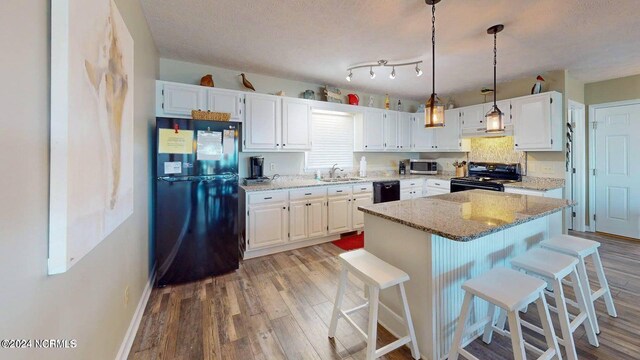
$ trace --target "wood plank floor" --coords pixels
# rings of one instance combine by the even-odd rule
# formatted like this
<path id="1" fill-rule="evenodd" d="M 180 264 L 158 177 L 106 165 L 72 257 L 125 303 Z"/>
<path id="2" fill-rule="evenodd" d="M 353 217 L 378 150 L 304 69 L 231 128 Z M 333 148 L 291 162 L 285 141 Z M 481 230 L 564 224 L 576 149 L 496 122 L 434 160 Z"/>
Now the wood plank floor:
<path id="1" fill-rule="evenodd" d="M 336 339 L 328 339 L 327 334 L 339 273 L 338 254 L 343 251 L 330 243 L 244 261 L 237 272 L 188 284 L 153 290 L 128 359 L 236 359 L 240 360 L 303 359 L 340 359 L 351 360 L 364 359 L 365 342 L 344 322 L 340 320 Z M 618 311 L 618 318 L 609 318 L 602 300 L 596 303 L 601 330 L 599 348 L 590 347 L 582 327 L 575 334 L 579 357 L 583 359 L 640 359 L 640 243 L 598 235 L 578 233 L 601 242 L 601 256 Z M 512 359 L 510 339 L 496 335 L 489 346 L 478 339 L 466 348 L 481 359 Z M 364 301 L 361 282 L 351 277 L 344 306 L 354 306 Z M 410 351 L 405 347 L 386 355 L 383 359 L 411 359 Z M 380 326 L 377 340 L 379 347 L 396 339 Z M 362 310 L 354 315 L 356 322 L 366 330 L 367 310 Z M 534 306 L 524 317 L 534 323 L 538 323 Z M 540 336 L 526 334 L 526 340 L 542 346 Z M 596 278 L 592 266 L 588 264 L 591 280 Z"/>

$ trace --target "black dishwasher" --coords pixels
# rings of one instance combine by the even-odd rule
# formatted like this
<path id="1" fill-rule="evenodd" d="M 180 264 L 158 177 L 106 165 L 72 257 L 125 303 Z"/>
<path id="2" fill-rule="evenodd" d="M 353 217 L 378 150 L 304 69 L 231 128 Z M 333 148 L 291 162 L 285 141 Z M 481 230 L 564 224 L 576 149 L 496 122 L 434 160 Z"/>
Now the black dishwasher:
<path id="1" fill-rule="evenodd" d="M 400 182 L 396 180 L 397 181 L 385 181 L 373 182 L 374 198 L 374 203 L 380 203 L 400 200 Z"/>

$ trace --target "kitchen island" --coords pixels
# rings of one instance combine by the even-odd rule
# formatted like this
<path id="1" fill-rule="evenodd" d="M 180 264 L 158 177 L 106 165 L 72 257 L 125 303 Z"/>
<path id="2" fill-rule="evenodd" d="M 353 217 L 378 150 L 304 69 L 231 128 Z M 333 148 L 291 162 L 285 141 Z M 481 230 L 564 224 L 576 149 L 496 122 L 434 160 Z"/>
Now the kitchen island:
<path id="1" fill-rule="evenodd" d="M 365 214 L 365 249 L 385 261 L 407 272 L 411 278 L 405 285 L 410 308 L 422 357 L 426 359 L 443 359 L 448 353 L 464 294 L 461 288 L 463 282 L 497 266 L 509 266 L 509 259 L 522 253 L 553 234 L 561 233 L 557 220 L 553 221 L 553 216 L 561 216 L 561 210 L 573 204 L 568 200 L 481 190 L 472 190 L 417 199 L 377 204 L 359 207 Z M 379 316 L 380 323 L 394 334 L 403 336 L 402 326 L 399 322 L 400 304 L 395 293 L 381 293 L 382 306 Z M 470 321 L 486 316 L 487 304 L 476 298 Z M 465 340 L 470 341 L 480 332 L 476 332 Z"/>

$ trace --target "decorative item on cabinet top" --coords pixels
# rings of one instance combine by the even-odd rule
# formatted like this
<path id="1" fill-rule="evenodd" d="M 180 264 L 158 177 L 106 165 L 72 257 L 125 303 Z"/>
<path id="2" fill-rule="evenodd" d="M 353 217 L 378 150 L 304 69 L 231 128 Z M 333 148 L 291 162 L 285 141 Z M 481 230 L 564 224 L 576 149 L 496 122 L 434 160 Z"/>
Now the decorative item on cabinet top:
<path id="1" fill-rule="evenodd" d="M 543 76 L 538 75 L 536 79 L 536 83 L 533 86 L 531 90 L 531 94 L 538 94 L 542 92 L 542 82 L 546 81 L 541 77 Z"/>
<path id="2" fill-rule="evenodd" d="M 341 91 L 337 88 L 332 87 L 331 89 L 328 85 L 325 85 L 324 92 L 326 99 L 327 102 L 342 103 L 343 103 L 343 100 L 341 95 Z"/>
<path id="3" fill-rule="evenodd" d="M 238 75 L 241 76 L 243 85 L 246 88 L 251 90 L 256 91 L 254 87 L 251 82 L 247 79 L 245 74 L 243 73 L 242 73 Z"/>
<path id="4" fill-rule="evenodd" d="M 303 98 L 309 100 L 315 100 L 315 92 L 312 90 L 305 90 L 303 93 Z"/>
<path id="5" fill-rule="evenodd" d="M 192 110 L 191 115 L 194 120 L 199 120 L 222 121 L 229 121 L 232 114 L 228 113 L 197 110 Z"/>
<path id="6" fill-rule="evenodd" d="M 212 76 L 211 74 L 207 74 L 201 78 L 200 85 L 202 86 L 211 87 L 215 87 L 214 81 Z"/>

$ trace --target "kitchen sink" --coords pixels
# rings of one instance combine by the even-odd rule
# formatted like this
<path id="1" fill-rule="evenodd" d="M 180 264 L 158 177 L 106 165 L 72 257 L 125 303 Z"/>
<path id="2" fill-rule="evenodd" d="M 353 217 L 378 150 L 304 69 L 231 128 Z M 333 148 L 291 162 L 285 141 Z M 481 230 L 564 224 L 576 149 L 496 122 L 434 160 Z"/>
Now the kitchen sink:
<path id="1" fill-rule="evenodd" d="M 359 178 L 349 177 L 346 177 L 342 178 L 324 178 L 319 180 L 321 181 L 331 183 L 342 182 L 359 181 L 363 179 Z"/>

